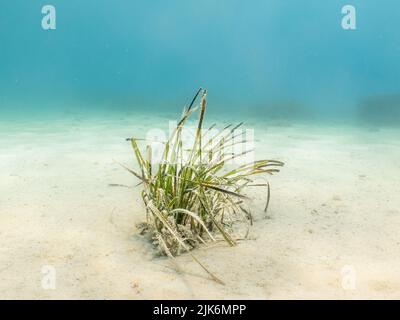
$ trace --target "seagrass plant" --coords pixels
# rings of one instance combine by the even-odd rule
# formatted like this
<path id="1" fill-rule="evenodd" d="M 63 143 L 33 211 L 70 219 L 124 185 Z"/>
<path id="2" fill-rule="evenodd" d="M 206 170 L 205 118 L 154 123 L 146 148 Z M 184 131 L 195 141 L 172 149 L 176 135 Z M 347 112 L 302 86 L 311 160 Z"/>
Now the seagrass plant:
<path id="1" fill-rule="evenodd" d="M 129 138 L 140 170 L 134 171 L 125 167 L 130 172 L 139 179 L 143 189 L 141 194 L 147 211 L 147 222 L 142 225 L 142 232 L 150 235 L 160 252 L 170 257 L 178 255 L 183 251 L 188 252 L 193 258 L 216 281 L 223 282 L 214 276 L 190 251 L 199 245 L 222 240 L 226 241 L 231 247 L 237 243 L 231 231 L 232 222 L 239 220 L 252 221 L 250 210 L 245 205 L 246 197 L 243 192 L 246 187 L 267 187 L 266 211 L 269 203 L 270 191 L 269 183 L 254 183 L 254 176 L 264 174 L 271 174 L 280 171 L 276 168 L 282 166 L 283 162 L 272 160 L 260 160 L 228 169 L 227 163 L 237 157 L 241 157 L 251 150 L 244 151 L 238 154 L 225 152 L 231 149 L 233 145 L 246 143 L 245 139 L 237 141 L 237 130 L 242 124 L 234 126 L 230 125 L 213 135 L 209 135 L 214 125 L 203 131 L 203 122 L 206 110 L 206 91 L 200 88 L 188 107 L 184 109 L 182 116 L 171 134 L 168 141 L 163 142 L 162 161 L 153 167 L 152 162 L 152 149 L 149 144 L 143 153 L 137 144 L 141 139 Z M 189 150 L 185 149 L 182 139 L 182 131 L 186 122 L 195 113 L 199 114 L 193 145 Z M 200 106 L 194 105 L 200 96 Z"/>

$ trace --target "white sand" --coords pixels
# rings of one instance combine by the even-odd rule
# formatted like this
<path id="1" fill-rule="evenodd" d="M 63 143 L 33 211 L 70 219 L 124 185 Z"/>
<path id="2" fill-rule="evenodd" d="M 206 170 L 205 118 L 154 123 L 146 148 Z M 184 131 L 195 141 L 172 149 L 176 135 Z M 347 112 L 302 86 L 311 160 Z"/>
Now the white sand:
<path id="1" fill-rule="evenodd" d="M 255 222 L 250 235 L 253 239 L 239 243 L 237 247 L 231 248 L 223 244 L 207 249 L 196 250 L 195 255 L 226 283 L 225 287 L 215 283 L 185 254 L 176 260 L 186 273 L 178 274 L 168 259 L 154 257 L 151 245 L 135 233 L 135 224 L 144 220 L 145 215 L 139 195 L 140 188 L 109 187 L 110 182 L 132 186 L 138 181 L 114 163 L 113 159 L 134 166 L 134 161 L 129 144 L 124 141 L 125 137 L 140 133 L 167 120 L 131 115 L 127 119 L 95 120 L 69 119 L 61 121 L 0 122 L 0 298 L 49 299 L 88 298 L 104 299 L 241 298 L 318 298 L 400 298 L 400 130 L 383 129 L 379 131 L 341 126 L 310 126 L 302 125 L 280 126 L 254 125 L 259 143 L 256 150 L 258 158 L 273 158 L 285 161 L 286 165 L 281 173 L 271 178 L 272 194 L 269 217 L 265 219 L 262 209 L 265 189 L 255 194 L 254 209 Z M 56 271 L 56 290 L 46 290 L 41 287 L 43 265 L 52 265 Z M 342 271 L 354 270 L 355 289 L 351 290 L 342 286 Z"/>

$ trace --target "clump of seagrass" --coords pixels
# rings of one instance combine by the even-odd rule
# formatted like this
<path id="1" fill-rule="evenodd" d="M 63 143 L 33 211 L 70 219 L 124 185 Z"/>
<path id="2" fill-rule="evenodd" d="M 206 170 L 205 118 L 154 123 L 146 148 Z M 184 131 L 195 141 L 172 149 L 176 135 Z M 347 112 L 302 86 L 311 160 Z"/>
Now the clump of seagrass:
<path id="1" fill-rule="evenodd" d="M 150 234 L 160 251 L 170 257 L 178 255 L 183 251 L 189 252 L 193 258 L 215 281 L 222 282 L 208 271 L 190 251 L 201 243 L 216 242 L 220 235 L 229 245 L 234 246 L 236 242 L 230 231 L 232 221 L 239 219 L 251 221 L 251 214 L 244 204 L 246 197 L 243 193 L 244 188 L 252 186 L 261 187 L 267 187 L 266 212 L 269 202 L 270 192 L 269 183 L 258 184 L 254 183 L 253 176 L 264 173 L 269 174 L 280 171 L 276 167 L 283 166 L 283 162 L 272 160 L 260 160 L 231 169 L 227 169 L 227 163 L 237 157 L 242 156 L 251 150 L 237 154 L 224 152 L 236 144 L 245 143 L 245 139 L 237 141 L 236 131 L 241 124 L 234 127 L 230 125 L 214 135 L 208 136 L 214 126 L 203 132 L 202 127 L 206 109 L 206 90 L 199 89 L 188 108 L 185 109 L 181 118 L 168 140 L 163 143 L 164 148 L 161 162 L 154 167 L 152 165 L 152 146 L 147 146 L 146 151 L 142 153 L 138 146 L 138 139 L 130 138 L 136 159 L 141 172 L 126 169 L 138 178 L 143 186 L 142 196 L 147 212 L 147 222 L 143 225 L 143 233 Z M 188 151 L 184 148 L 182 140 L 182 130 L 188 119 L 196 111 L 200 112 L 192 147 Z M 201 94 L 201 104 L 195 108 L 195 102 Z"/>

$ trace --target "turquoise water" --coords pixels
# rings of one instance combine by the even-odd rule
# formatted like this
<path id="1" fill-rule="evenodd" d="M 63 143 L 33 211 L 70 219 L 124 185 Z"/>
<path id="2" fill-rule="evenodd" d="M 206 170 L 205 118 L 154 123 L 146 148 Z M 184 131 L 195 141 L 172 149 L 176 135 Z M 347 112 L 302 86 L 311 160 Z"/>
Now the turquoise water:
<path id="1" fill-rule="evenodd" d="M 213 112 L 263 118 L 304 118 L 312 121 L 320 119 L 360 119 L 379 124 L 394 123 L 400 119 L 400 3 L 394 0 L 377 1 L 255 0 L 248 3 L 235 0 L 174 1 L 85 0 L 51 1 L 2 0 L 0 6 L 0 109 L 3 116 L 26 117 L 52 114 L 61 116 L 66 113 L 133 112 L 179 112 L 199 86 L 207 87 Z M 56 10 L 56 30 L 42 29 L 42 6 L 52 4 Z M 355 7 L 356 30 L 345 30 L 342 26 L 342 7 L 349 4 Z"/>
<path id="2" fill-rule="evenodd" d="M 399 299 L 400 241 L 400 0 L 394 0 L 139 0 L 0 0 L 0 299 L 232 299 Z M 136 224 L 146 222 L 146 209 L 142 199 L 143 183 L 119 165 L 141 172 L 128 137 L 135 137 L 144 155 L 156 162 L 158 142 L 167 139 L 171 127 L 200 86 L 208 89 L 206 117 L 202 128 L 214 127 L 219 132 L 230 123 L 246 122 L 234 133 L 233 148 L 222 148 L 224 155 L 237 161 L 226 161 L 220 173 L 253 160 L 272 159 L 286 163 L 281 171 L 273 176 L 257 175 L 255 184 L 271 184 L 270 201 L 267 214 L 264 210 L 268 194 L 266 188 L 250 188 L 245 191 L 254 220 L 246 242 L 241 231 L 232 237 L 239 240 L 235 249 L 221 243 L 201 248 L 193 253 L 209 270 L 225 282 L 225 287 L 210 281 L 206 273 L 186 254 L 172 262 L 156 256 L 151 242 L 141 236 Z M 197 136 L 197 124 L 192 117 L 187 124 L 182 139 Z M 54 266 L 57 290 L 47 289 Z M 41 9 L 48 4 L 55 8 L 55 21 L 50 11 Z M 214 142 L 227 142 L 223 135 L 214 137 Z M 353 288 L 343 285 L 354 280 L 358 285 Z M 246 143 L 235 143 L 243 137 Z M 239 222 L 233 229 L 241 230 Z"/>

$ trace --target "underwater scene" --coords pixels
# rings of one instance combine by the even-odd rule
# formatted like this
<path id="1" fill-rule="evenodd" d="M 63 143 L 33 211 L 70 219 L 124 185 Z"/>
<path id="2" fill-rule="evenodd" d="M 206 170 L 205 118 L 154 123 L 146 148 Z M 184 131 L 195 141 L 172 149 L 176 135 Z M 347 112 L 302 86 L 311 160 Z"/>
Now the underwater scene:
<path id="1" fill-rule="evenodd" d="M 171 1 L 79 0 L 1 0 L 0 11 L 0 299 L 400 299 L 400 2 L 393 0 L 378 1 L 346 0 L 255 0 L 247 2 L 235 0 Z"/>

